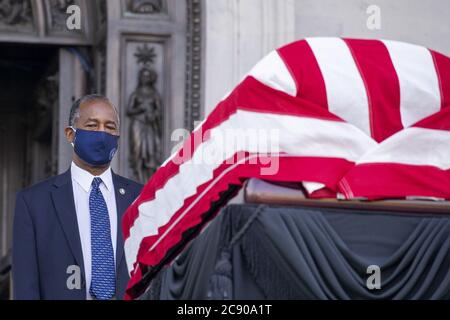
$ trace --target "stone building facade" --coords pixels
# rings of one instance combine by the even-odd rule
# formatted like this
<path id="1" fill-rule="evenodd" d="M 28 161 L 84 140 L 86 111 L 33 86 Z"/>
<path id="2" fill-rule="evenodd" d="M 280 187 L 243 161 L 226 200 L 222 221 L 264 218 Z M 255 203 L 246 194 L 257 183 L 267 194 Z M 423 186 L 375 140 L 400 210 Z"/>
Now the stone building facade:
<path id="1" fill-rule="evenodd" d="M 335 36 L 391 39 L 411 42 L 426 46 L 450 55 L 450 3 L 446 0 L 413 1 L 409 0 L 264 0 L 0 0 L 0 260 L 0 268 L 8 265 L 7 257 L 11 247 L 11 229 L 16 191 L 69 168 L 72 150 L 62 133 L 67 124 L 70 107 L 75 98 L 95 92 L 106 94 L 118 108 L 121 116 L 120 150 L 113 163 L 113 169 L 120 174 L 144 182 L 179 141 L 172 134 L 176 128 L 192 129 L 195 122 L 202 119 L 242 78 L 258 60 L 275 48 L 291 41 L 310 36 Z M 373 29 L 368 22 L 375 15 L 378 20 Z M 144 143 L 147 152 L 136 146 Z M 0 269 L 0 284 L 7 274 L 2 275 Z M 143 118 L 146 126 L 139 125 Z"/>

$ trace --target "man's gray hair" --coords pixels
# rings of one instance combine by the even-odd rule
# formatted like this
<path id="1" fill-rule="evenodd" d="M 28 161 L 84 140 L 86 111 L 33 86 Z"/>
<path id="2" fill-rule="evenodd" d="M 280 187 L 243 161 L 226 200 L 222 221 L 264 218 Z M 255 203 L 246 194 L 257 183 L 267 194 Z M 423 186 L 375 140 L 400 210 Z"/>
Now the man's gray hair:
<path id="1" fill-rule="evenodd" d="M 119 113 L 117 109 L 114 104 L 112 104 L 110 100 L 106 97 L 100 94 L 91 94 L 81 97 L 73 103 L 71 107 L 68 124 L 72 127 L 75 127 L 75 121 L 79 116 L 79 112 L 80 106 L 84 103 L 92 101 L 101 101 L 107 103 L 112 106 L 115 111 L 116 115 L 117 115 L 118 125 L 120 125 L 120 120 Z"/>

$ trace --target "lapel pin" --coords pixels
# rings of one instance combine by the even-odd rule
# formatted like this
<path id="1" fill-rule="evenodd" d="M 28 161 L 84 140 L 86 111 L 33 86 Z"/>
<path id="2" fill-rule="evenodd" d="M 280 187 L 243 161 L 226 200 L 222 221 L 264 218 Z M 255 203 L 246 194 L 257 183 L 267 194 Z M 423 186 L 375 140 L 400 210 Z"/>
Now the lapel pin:
<path id="1" fill-rule="evenodd" d="M 125 189 L 124 188 L 120 188 L 119 191 L 120 194 L 123 195 L 125 194 Z"/>

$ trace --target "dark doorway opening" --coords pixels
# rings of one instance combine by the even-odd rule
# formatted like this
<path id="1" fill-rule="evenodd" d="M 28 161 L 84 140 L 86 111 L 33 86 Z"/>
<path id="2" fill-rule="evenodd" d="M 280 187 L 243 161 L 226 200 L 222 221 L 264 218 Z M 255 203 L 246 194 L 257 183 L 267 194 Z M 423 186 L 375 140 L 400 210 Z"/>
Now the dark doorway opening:
<path id="1" fill-rule="evenodd" d="M 56 169 L 56 144 L 53 139 L 58 101 L 58 47 L 54 46 L 15 44 L 0 44 L 0 51 L 0 262 L 4 261 L 4 268 L 8 267 L 9 256 L 11 248 L 12 228 L 13 213 L 16 193 L 22 188 L 52 175 Z M 4 270 L 0 270 L 0 299 L 9 294 L 8 281 L 2 278 L 2 274 L 7 274 Z"/>

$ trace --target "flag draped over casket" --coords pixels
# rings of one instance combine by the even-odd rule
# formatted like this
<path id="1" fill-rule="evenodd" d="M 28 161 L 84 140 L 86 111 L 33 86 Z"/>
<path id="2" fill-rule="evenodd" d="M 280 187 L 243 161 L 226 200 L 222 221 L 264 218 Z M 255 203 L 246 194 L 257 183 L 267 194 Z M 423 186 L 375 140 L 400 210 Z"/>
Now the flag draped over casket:
<path id="1" fill-rule="evenodd" d="M 171 156 L 150 179 L 139 196 L 126 212 L 123 222 L 126 258 L 131 277 L 127 292 L 129 298 L 137 297 L 162 266 L 170 262 L 217 212 L 248 178 L 262 178 L 266 180 L 302 182 L 310 198 L 338 196 L 344 199 L 371 199 L 424 197 L 450 200 L 450 73 L 450 58 L 423 47 L 394 41 L 329 38 L 309 38 L 288 45 L 272 52 L 259 62 L 242 81 L 211 113 L 192 133 L 177 153 Z"/>

